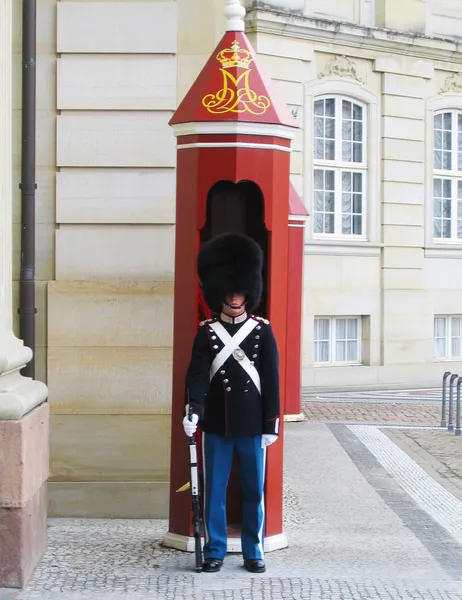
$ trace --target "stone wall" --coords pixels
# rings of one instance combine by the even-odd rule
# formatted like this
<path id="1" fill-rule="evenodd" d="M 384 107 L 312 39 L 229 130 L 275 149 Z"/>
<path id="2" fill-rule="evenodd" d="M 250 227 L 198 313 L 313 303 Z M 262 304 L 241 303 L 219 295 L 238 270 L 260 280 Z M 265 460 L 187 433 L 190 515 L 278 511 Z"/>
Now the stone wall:
<path id="1" fill-rule="evenodd" d="M 166 517 L 170 455 L 170 407 L 175 201 L 175 144 L 168 120 L 223 34 L 225 0 L 110 2 L 41 0 L 38 14 L 37 179 L 37 377 L 49 383 L 51 418 L 50 514 L 54 515 Z M 433 359 L 433 315 L 461 313 L 462 299 L 459 283 L 461 248 L 436 248 L 431 236 L 432 138 L 433 111 L 448 106 L 462 109 L 462 86 L 455 75 L 460 69 L 456 43 L 421 37 L 421 32 L 444 34 L 444 15 L 452 14 L 451 0 L 431 3 L 426 15 L 440 14 L 440 21 L 424 17 L 420 0 L 402 0 L 397 12 L 395 0 L 339 0 L 330 4 L 332 15 L 321 14 L 327 3 L 293 0 L 288 7 L 299 15 L 289 19 L 276 11 L 249 10 L 247 31 L 262 63 L 300 124 L 291 159 L 291 179 L 312 213 L 313 102 L 318 95 L 335 94 L 358 100 L 367 108 L 368 180 L 367 236 L 359 241 L 316 239 L 309 219 L 306 241 L 303 340 L 303 385 L 338 387 L 368 385 L 436 383 L 447 366 Z M 362 318 L 362 364 L 353 366 L 314 366 L 313 335 L 314 316 L 355 316 Z M 15 181 L 20 182 L 20 1 L 15 0 Z M 20 198 L 17 188 L 14 205 L 15 280 L 19 272 Z M 357 27 L 374 23 L 420 35 L 407 35 Z M 454 371 L 462 365 L 451 361 Z"/>

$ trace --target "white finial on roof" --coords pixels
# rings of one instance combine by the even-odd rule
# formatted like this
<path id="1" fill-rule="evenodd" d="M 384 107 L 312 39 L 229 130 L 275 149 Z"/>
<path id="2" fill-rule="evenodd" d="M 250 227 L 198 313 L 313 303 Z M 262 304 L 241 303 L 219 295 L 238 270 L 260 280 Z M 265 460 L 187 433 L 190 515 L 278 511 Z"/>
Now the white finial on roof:
<path id="1" fill-rule="evenodd" d="M 228 0 L 227 4 L 225 8 L 225 16 L 227 20 L 226 25 L 226 31 L 244 31 L 245 29 L 244 16 L 245 18 L 246 11 L 240 0 Z"/>

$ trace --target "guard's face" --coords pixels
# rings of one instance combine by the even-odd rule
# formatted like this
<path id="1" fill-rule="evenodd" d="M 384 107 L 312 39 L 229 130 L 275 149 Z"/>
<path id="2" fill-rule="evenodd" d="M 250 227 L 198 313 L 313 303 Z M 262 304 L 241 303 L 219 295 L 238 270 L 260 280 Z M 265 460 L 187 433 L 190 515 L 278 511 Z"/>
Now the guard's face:
<path id="1" fill-rule="evenodd" d="M 225 303 L 223 306 L 223 311 L 227 314 L 231 316 L 237 316 L 243 312 L 244 312 L 246 302 L 245 295 L 241 294 L 233 294 L 225 298 Z"/>

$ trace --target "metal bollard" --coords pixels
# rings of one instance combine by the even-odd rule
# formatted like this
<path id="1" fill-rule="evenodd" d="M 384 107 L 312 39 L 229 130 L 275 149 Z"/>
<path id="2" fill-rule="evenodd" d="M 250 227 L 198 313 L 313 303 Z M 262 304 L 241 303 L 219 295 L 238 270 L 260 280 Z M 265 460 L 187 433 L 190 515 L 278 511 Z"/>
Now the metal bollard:
<path id="1" fill-rule="evenodd" d="M 447 379 L 451 374 L 451 372 L 447 371 L 446 371 L 443 376 L 442 389 L 442 410 L 441 427 L 447 427 L 446 416 L 447 393 Z"/>
<path id="2" fill-rule="evenodd" d="M 456 423 L 455 436 L 461 436 L 461 393 L 462 377 L 459 377 L 457 381 L 457 385 L 456 406 Z"/>
<path id="3" fill-rule="evenodd" d="M 454 388 L 453 390 L 454 381 L 458 378 L 458 374 L 452 374 L 450 378 L 449 389 L 449 407 L 448 422 L 447 431 L 454 431 Z"/>

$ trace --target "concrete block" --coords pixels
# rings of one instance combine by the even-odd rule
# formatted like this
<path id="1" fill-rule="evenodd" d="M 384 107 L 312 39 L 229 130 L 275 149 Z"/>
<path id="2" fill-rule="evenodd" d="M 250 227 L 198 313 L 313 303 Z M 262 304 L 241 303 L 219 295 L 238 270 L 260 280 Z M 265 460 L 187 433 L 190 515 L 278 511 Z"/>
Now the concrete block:
<path id="1" fill-rule="evenodd" d="M 50 445 L 51 456 L 50 481 L 76 482 L 153 481 L 168 481 L 170 465 L 170 415 L 52 415 Z"/>
<path id="2" fill-rule="evenodd" d="M 385 247 L 392 246 L 424 248 L 424 227 L 412 227 L 401 225 L 383 225 L 383 240 Z"/>
<path id="3" fill-rule="evenodd" d="M 376 11 L 377 18 L 376 21 L 377 26 L 402 31 L 408 31 L 413 33 L 422 34 L 425 32 L 426 13 L 426 5 L 420 0 L 377 0 Z"/>
<path id="4" fill-rule="evenodd" d="M 392 203 L 385 203 L 383 206 L 383 212 L 382 221 L 383 225 L 393 225 L 424 226 L 424 208 L 422 205 L 399 203 L 394 204 Z"/>
<path id="5" fill-rule="evenodd" d="M 312 69 L 311 64 L 302 60 L 263 54 L 259 54 L 259 63 L 266 74 L 274 80 L 286 81 L 300 83 L 304 83 L 309 80 L 309 76 Z"/>
<path id="6" fill-rule="evenodd" d="M 413 141 L 404 139 L 388 138 L 383 139 L 383 152 L 382 156 L 385 160 L 414 162 L 423 164 L 425 159 L 425 146 L 423 142 L 419 141 Z"/>
<path id="7" fill-rule="evenodd" d="M 359 16 L 355 0 L 336 0 L 326 3 L 325 0 L 311 0 L 305 3 L 306 6 L 304 14 L 308 16 L 327 19 L 354 22 L 359 23 Z M 280 6 L 284 4 L 280 0 L 276 3 Z"/>
<path id="8" fill-rule="evenodd" d="M 46 482 L 28 500 L 24 506 L 17 508 L 3 508 L 0 504 L 0 588 L 24 588 L 35 568 L 45 552 L 47 539 L 47 493 Z"/>
<path id="9" fill-rule="evenodd" d="M 382 112 L 384 116 L 399 117 L 409 119 L 424 120 L 425 104 L 423 99 L 391 95 L 384 95 L 382 101 Z"/>
<path id="10" fill-rule="evenodd" d="M 402 181 L 382 181 L 382 202 L 385 204 L 389 202 L 394 204 L 398 203 L 422 205 L 424 204 L 425 194 L 425 189 L 423 181 L 416 182 Z"/>
<path id="11" fill-rule="evenodd" d="M 112 112 L 69 112 L 59 115 L 57 119 L 57 167 L 174 167 L 176 163 L 176 154 L 175 139 L 168 123 L 171 116 L 171 112 Z"/>
<path id="12" fill-rule="evenodd" d="M 178 54 L 202 54 L 206 56 L 203 65 L 210 56 L 219 41 L 216 37 L 216 31 L 217 21 L 220 16 L 223 20 L 223 4 L 210 3 L 209 0 L 196 0 L 193 2 L 186 0 L 178 0 Z M 219 36 L 220 40 L 224 30 L 222 21 L 221 26 L 221 33 Z M 221 15 L 216 14 L 221 11 Z"/>
<path id="13" fill-rule="evenodd" d="M 56 280 L 90 280 L 107 281 L 111 280 L 152 281 L 173 281 L 174 261 L 174 226 L 77 226 L 67 225 L 56 231 Z"/>
<path id="14" fill-rule="evenodd" d="M 426 282 L 429 290 L 433 290 L 433 295 L 442 290 L 451 290 L 451 294 L 459 293 L 461 289 L 460 282 L 460 259 L 454 258 L 444 259 L 446 258 L 425 258 L 425 272 Z M 462 314 L 462 304 L 460 304 L 458 309 L 455 314 Z M 462 299 L 462 295 L 457 297 Z"/>
<path id="15" fill-rule="evenodd" d="M 281 98 L 286 104 L 299 106 L 303 105 L 303 86 L 301 83 L 289 81 L 279 80 L 273 80 L 274 85 L 278 92 Z"/>
<path id="16" fill-rule="evenodd" d="M 169 507 L 169 482 L 127 482 L 51 482 L 48 487 L 49 499 L 49 517 L 128 519 L 167 519 Z"/>
<path id="17" fill-rule="evenodd" d="M 57 2 L 57 53 L 135 53 L 139 54 L 156 53 L 174 54 L 177 50 L 177 10 L 175 2 L 88 2 Z"/>
<path id="18" fill-rule="evenodd" d="M 87 55 L 64 55 L 57 63 L 57 109 L 65 110 L 176 110 L 176 57 L 171 55 L 107 55 L 103 56 Z"/>
<path id="19" fill-rule="evenodd" d="M 409 76 L 390 74 L 385 73 L 382 77 L 383 82 L 382 91 L 383 95 L 391 95 L 412 98 L 425 98 L 425 80 Z"/>
<path id="20" fill-rule="evenodd" d="M 171 414 L 172 376 L 172 348 L 128 347 L 113 348 L 49 346 L 48 351 L 48 374 L 49 400 L 54 414 L 111 414 L 115 415 L 134 414 Z"/>
<path id="21" fill-rule="evenodd" d="M 180 54 L 177 58 L 178 71 L 177 84 L 177 104 L 179 105 L 189 90 L 204 66 L 210 55 L 202 54 Z"/>
<path id="22" fill-rule="evenodd" d="M 84 281 L 49 281 L 48 286 L 48 345 L 58 347 L 84 348 L 95 347 L 171 347 L 173 340 L 173 282 L 132 283 L 108 283 Z"/>
<path id="23" fill-rule="evenodd" d="M 61 223 L 112 223 L 129 224 L 144 223 L 173 224 L 175 220 L 175 206 L 176 178 L 175 169 L 62 169 L 56 175 L 56 222 Z"/>
<path id="24" fill-rule="evenodd" d="M 416 269 L 400 267 L 401 268 L 383 268 L 383 288 L 386 290 L 392 289 L 407 290 L 419 290 L 424 289 L 424 277 L 421 269 Z"/>
<path id="25" fill-rule="evenodd" d="M 292 59 L 297 59 L 310 62 L 314 59 L 314 46 L 305 40 L 296 40 L 285 36 L 263 33 L 258 35 L 255 42 L 254 47 L 257 53 L 260 54 Z"/>
<path id="26" fill-rule="evenodd" d="M 383 160 L 383 177 L 386 182 L 418 183 L 423 184 L 424 178 L 424 163 L 420 162 L 415 162 L 395 160 Z"/>
<path id="27" fill-rule="evenodd" d="M 383 118 L 383 138 L 395 138 L 401 140 L 414 140 L 423 142 L 425 138 L 425 132 L 424 121 L 397 117 L 385 116 Z"/>
<path id="28" fill-rule="evenodd" d="M 374 70 L 379 72 L 392 73 L 402 75 L 412 76 L 417 78 L 432 79 L 434 74 L 434 67 L 433 62 L 412 57 L 393 55 L 384 55 L 374 60 Z M 394 2 L 394 0 L 385 0 L 388 2 Z M 405 0 L 405 2 L 409 2 L 411 0 Z"/>
<path id="29" fill-rule="evenodd" d="M 385 247 L 383 250 L 383 254 L 382 263 L 384 268 L 389 269 L 422 269 L 425 261 L 423 248 L 413 247 Z"/>
<path id="30" fill-rule="evenodd" d="M 49 408 L 48 403 L 43 403 L 18 421 L 0 421 L 0 508 L 8 509 L 25 507 L 47 480 L 49 471 L 49 454 L 48 450 L 49 428 Z"/>

